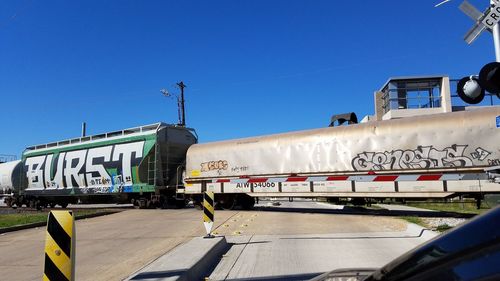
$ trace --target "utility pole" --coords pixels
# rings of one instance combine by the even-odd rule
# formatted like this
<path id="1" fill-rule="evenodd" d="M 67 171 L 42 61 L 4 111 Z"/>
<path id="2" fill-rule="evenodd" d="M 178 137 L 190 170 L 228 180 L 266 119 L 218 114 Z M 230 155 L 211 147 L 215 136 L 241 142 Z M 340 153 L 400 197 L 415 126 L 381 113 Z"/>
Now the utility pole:
<path id="1" fill-rule="evenodd" d="M 185 127 L 186 123 L 185 116 L 185 104 L 184 93 L 184 89 L 186 86 L 183 82 L 183 81 L 178 82 L 180 83 L 176 83 L 180 90 L 180 95 L 175 93 L 170 93 L 165 89 L 161 89 L 160 91 L 165 97 L 174 98 L 175 98 L 177 102 L 178 116 L 179 121 L 178 124 L 180 126 Z"/>
<path id="2" fill-rule="evenodd" d="M 182 82 L 184 81 L 180 81 L 177 85 L 179 87 L 180 91 L 180 101 L 179 99 L 181 113 L 181 117 L 180 124 L 178 125 L 185 127 L 186 123 L 185 118 L 185 107 L 184 92 L 184 88 L 187 86 Z"/>

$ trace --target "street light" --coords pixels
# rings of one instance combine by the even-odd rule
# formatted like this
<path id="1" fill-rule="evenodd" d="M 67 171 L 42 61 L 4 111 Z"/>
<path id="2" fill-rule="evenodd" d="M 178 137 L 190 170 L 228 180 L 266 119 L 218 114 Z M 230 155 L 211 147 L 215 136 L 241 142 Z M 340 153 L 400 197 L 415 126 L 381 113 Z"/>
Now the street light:
<path id="1" fill-rule="evenodd" d="M 170 93 L 167 89 L 163 88 L 160 91 L 163 95 L 164 96 L 168 98 L 175 98 L 177 102 L 178 112 L 178 121 L 179 119 L 178 125 L 184 127 L 185 127 L 186 124 L 185 119 L 185 106 L 184 93 L 184 89 L 186 86 L 182 81 L 176 84 L 179 87 L 180 91 L 180 95 L 178 94 L 174 94 Z"/>

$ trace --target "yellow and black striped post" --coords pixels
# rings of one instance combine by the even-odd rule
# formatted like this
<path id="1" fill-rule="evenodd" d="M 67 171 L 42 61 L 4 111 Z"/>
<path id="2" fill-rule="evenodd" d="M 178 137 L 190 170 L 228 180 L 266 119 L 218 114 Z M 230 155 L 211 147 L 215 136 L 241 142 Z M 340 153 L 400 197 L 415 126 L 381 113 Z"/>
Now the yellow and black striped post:
<path id="1" fill-rule="evenodd" d="M 75 280 L 75 232 L 74 215 L 72 211 L 51 211 L 48 216 L 45 250 L 45 256 L 43 281 Z"/>
<path id="2" fill-rule="evenodd" d="M 203 211 L 203 219 L 205 228 L 207 233 L 207 237 L 212 237 L 211 232 L 213 226 L 214 218 L 214 193 L 210 191 L 206 191 L 204 194 Z"/>

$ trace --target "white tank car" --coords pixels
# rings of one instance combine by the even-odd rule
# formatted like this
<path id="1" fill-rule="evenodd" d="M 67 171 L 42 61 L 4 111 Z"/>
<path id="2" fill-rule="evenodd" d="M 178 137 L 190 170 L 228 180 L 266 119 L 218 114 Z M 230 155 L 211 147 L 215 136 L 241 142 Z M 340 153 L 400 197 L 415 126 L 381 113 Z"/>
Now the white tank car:
<path id="1" fill-rule="evenodd" d="M 471 195 L 480 199 L 483 194 L 500 192 L 500 185 L 489 181 L 484 169 L 500 164 L 500 128 L 496 125 L 500 115 L 500 107 L 485 107 L 463 111 L 443 113 L 326 128 L 194 145 L 188 149 L 186 161 L 186 194 L 195 194 L 207 191 L 231 194 L 246 193 L 252 196 L 307 196 L 384 198 L 388 197 L 417 198 L 447 197 L 458 194 Z"/>
<path id="2" fill-rule="evenodd" d="M 0 163 L 0 192 L 4 194 L 11 193 L 14 189 L 20 187 L 22 165 L 20 160 L 16 160 L 18 161 L 13 161 L 4 163 Z"/>
<path id="3" fill-rule="evenodd" d="M 334 127 L 257 137 L 194 145 L 189 148 L 187 155 L 187 174 L 188 180 L 250 176 L 271 176 L 297 174 L 303 175 L 326 174 L 364 174 L 369 171 L 384 173 L 452 171 L 482 171 L 486 167 L 497 165 L 500 160 L 500 128 L 496 128 L 496 119 L 500 114 L 500 107 L 487 107 L 468 111 L 438 114 Z"/>

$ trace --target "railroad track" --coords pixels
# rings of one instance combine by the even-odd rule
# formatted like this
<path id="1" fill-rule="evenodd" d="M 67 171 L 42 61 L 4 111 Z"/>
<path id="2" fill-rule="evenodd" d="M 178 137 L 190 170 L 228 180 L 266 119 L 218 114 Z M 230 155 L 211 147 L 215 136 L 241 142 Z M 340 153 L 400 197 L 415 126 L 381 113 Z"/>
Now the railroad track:
<path id="1" fill-rule="evenodd" d="M 47 207 L 49 208 L 43 208 L 42 210 L 38 210 L 35 208 L 24 207 L 18 208 L 14 208 L 6 206 L 0 206 L 0 214 L 23 213 L 29 213 L 46 212 L 52 210 L 114 210 L 119 211 L 124 210 L 133 209 L 133 206 L 127 206 L 129 205 L 123 206 L 118 205 L 100 206 L 95 206 L 75 205 L 71 205 L 66 208 L 57 207 L 53 208 Z"/>

